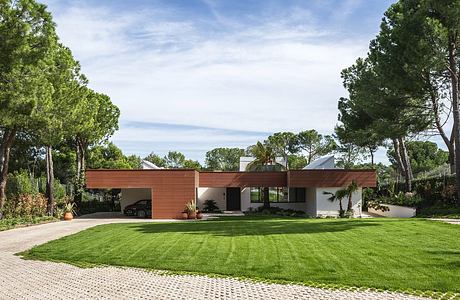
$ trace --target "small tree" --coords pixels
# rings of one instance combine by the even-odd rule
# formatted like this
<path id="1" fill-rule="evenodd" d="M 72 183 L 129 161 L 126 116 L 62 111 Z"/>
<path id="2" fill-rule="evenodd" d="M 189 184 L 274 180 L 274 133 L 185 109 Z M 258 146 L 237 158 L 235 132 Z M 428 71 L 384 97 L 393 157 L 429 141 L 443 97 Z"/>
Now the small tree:
<path id="1" fill-rule="evenodd" d="M 335 193 L 323 191 L 324 196 L 325 195 L 327 195 L 331 196 L 327 199 L 332 202 L 339 201 L 339 215 L 342 219 L 345 215 L 345 212 L 343 208 L 342 199 L 346 197 L 347 195 L 347 193 L 345 189 L 339 189 L 341 190 L 337 190 Z"/>
<path id="2" fill-rule="evenodd" d="M 351 216 L 349 217 L 353 216 L 352 201 L 352 197 L 354 192 L 358 191 L 358 186 L 355 180 L 353 180 L 347 187 L 337 190 L 335 193 L 329 192 L 324 191 L 323 194 L 326 195 L 331 195 L 328 199 L 329 201 L 334 202 L 337 200 L 339 201 L 339 215 L 341 218 L 346 216 L 345 215 Z M 343 198 L 348 198 L 347 208 L 346 215 L 343 208 L 342 199 L 345 199 Z"/>

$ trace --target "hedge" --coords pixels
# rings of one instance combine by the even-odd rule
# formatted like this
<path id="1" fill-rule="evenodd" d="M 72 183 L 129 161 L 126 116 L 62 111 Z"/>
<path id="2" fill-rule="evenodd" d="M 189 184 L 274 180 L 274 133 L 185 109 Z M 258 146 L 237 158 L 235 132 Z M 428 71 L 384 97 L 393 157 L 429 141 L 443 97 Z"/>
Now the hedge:
<path id="1" fill-rule="evenodd" d="M 420 196 L 421 200 L 417 206 L 418 208 L 437 207 L 455 207 L 457 204 L 457 191 L 455 183 L 455 175 L 447 175 L 447 176 L 417 179 L 413 180 L 412 184 L 412 188 L 416 195 Z M 392 185 L 384 185 L 379 187 L 376 191 L 379 196 L 387 196 L 391 194 L 397 194 L 400 192 L 404 192 L 404 182 L 400 182 Z"/>

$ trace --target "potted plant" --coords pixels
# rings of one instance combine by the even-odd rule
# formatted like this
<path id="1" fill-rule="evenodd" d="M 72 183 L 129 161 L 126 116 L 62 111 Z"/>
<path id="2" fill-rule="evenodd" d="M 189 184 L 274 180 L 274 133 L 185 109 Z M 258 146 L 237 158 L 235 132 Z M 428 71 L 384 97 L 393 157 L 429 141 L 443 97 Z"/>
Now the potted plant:
<path id="1" fill-rule="evenodd" d="M 180 214 L 182 214 L 182 219 L 188 219 L 188 215 L 187 211 L 184 211 Z"/>
<path id="2" fill-rule="evenodd" d="M 64 219 L 65 221 L 69 221 L 73 219 L 73 215 L 75 214 L 75 203 L 71 202 L 69 202 L 65 204 L 64 209 Z"/>
<path id="3" fill-rule="evenodd" d="M 201 210 L 197 210 L 196 214 L 196 218 L 198 219 L 202 219 L 203 215 Z"/>
<path id="4" fill-rule="evenodd" d="M 185 211 L 186 211 L 188 215 L 188 219 L 195 219 L 196 217 L 196 203 L 195 205 L 194 201 L 191 201 L 187 203 L 185 207 Z"/>

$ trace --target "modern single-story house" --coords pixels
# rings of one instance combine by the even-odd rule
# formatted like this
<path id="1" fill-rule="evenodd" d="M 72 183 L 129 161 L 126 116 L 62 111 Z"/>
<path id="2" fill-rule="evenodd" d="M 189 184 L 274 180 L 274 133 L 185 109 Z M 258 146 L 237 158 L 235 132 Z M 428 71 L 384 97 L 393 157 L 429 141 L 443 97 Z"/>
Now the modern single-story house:
<path id="1" fill-rule="evenodd" d="M 87 188 L 96 189 L 120 188 L 122 192 L 121 208 L 140 200 L 149 198 L 152 202 L 152 218 L 159 219 L 178 218 L 187 202 L 196 201 L 198 208 L 202 208 L 205 200 L 214 200 L 220 209 L 226 211 L 244 211 L 263 205 L 261 188 L 270 187 L 270 205 L 286 209 L 302 210 L 312 217 L 338 215 L 338 203 L 329 201 L 324 192 L 333 192 L 355 181 L 359 187 L 358 191 L 352 196 L 355 215 L 361 215 L 362 187 L 376 187 L 376 170 L 365 170 L 323 169 L 319 163 L 320 168 L 307 168 L 300 170 L 261 172 L 238 171 L 234 172 L 204 172 L 187 169 L 102 170 L 87 170 L 86 174 L 87 182 Z"/>

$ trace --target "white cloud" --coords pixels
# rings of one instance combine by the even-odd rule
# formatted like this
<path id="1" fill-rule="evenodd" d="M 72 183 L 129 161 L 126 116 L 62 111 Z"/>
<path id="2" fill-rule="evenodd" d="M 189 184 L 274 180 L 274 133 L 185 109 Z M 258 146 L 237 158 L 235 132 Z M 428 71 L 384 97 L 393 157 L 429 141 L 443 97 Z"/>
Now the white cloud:
<path id="1" fill-rule="evenodd" d="M 90 86 L 98 91 L 107 93 L 120 108 L 122 121 L 139 121 L 184 124 L 232 129 L 275 132 L 283 130 L 296 131 L 313 128 L 328 134 L 332 133 L 337 117 L 337 99 L 346 94 L 341 85 L 340 71 L 366 52 L 367 41 L 339 39 L 330 31 L 317 28 L 309 11 L 294 8 L 280 19 L 266 19 L 253 26 L 244 27 L 213 10 L 220 23 L 237 29 L 210 34 L 199 29 L 201 24 L 183 20 L 175 20 L 174 15 L 162 10 L 122 11 L 116 12 L 108 8 L 95 8 L 73 3 L 71 7 L 63 8 L 53 1 L 50 6 L 55 8 L 55 18 L 62 41 L 70 47 L 90 80 Z M 166 135 L 159 130 L 147 131 L 121 127 L 114 139 L 127 142 L 142 141 L 165 142 L 203 140 L 213 141 L 221 146 L 246 139 L 236 136 L 213 136 L 206 132 L 170 132 Z"/>

